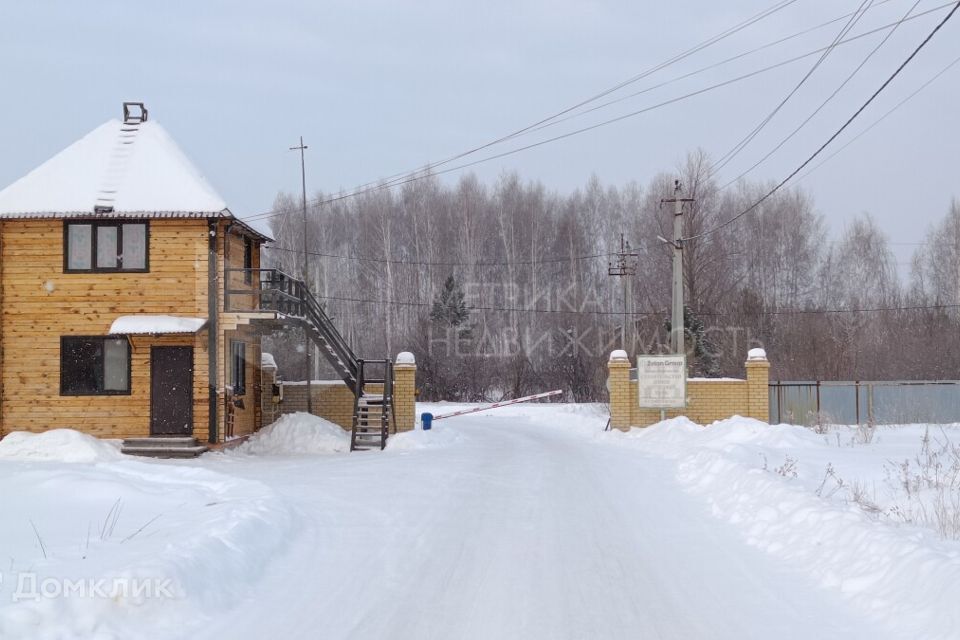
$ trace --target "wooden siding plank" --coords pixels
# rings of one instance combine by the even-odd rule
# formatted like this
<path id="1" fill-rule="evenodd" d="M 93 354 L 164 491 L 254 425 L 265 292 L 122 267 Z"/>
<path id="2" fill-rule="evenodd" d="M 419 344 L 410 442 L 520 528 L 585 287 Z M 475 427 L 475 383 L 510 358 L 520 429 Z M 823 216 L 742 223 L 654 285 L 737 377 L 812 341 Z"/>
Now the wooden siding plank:
<path id="1" fill-rule="evenodd" d="M 194 436 L 204 440 L 208 437 L 207 334 L 132 338 L 130 396 L 59 396 L 60 335 L 105 335 L 116 316 L 143 313 L 206 317 L 206 259 L 207 230 L 205 220 L 150 220 L 150 273 L 113 273 L 63 274 L 62 220 L 0 222 L 0 284 L 2 288 L 0 326 L 5 357 L 0 379 L 3 392 L 0 401 L 0 434 L 15 430 L 41 431 L 59 427 L 73 427 L 102 437 L 128 437 L 149 435 L 150 345 L 185 345 L 194 347 Z"/>

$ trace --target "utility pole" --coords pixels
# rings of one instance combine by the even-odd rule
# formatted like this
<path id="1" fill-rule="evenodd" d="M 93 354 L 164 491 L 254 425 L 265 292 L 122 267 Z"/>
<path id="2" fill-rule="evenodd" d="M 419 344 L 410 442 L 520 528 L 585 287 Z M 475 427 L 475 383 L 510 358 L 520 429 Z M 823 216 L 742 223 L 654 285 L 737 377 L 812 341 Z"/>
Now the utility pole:
<path id="1" fill-rule="evenodd" d="M 680 180 L 675 180 L 674 191 L 674 197 L 662 200 L 661 203 L 674 203 L 674 210 L 673 241 L 668 243 L 673 247 L 672 301 L 671 330 L 671 349 L 674 354 L 685 354 L 684 334 L 683 266 L 683 202 L 694 202 L 694 198 L 682 198 L 682 185 Z"/>
<path id="2" fill-rule="evenodd" d="M 305 175 L 305 160 L 304 151 L 309 147 L 304 145 L 302 135 L 298 146 L 288 148 L 292 150 L 299 150 L 301 162 L 302 194 L 303 250 L 302 282 L 305 289 L 307 287 L 309 268 L 309 261 L 307 231 L 308 231 L 307 210 Z M 305 326 L 304 331 L 304 344 L 306 379 L 306 392 L 307 412 L 313 414 L 311 381 L 313 376 L 312 365 L 312 348 L 309 333 Z M 305 297 L 306 291 L 301 293 Z"/>
<path id="3" fill-rule="evenodd" d="M 624 305 L 624 316 L 621 339 L 621 348 L 629 353 L 629 347 L 633 347 L 632 314 L 632 287 L 633 281 L 632 276 L 636 275 L 638 253 L 632 251 L 629 242 L 625 241 L 623 234 L 620 234 L 620 250 L 616 254 L 616 261 L 608 263 L 608 275 L 620 277 L 623 285 Z M 632 328 L 628 334 L 628 327 Z"/>

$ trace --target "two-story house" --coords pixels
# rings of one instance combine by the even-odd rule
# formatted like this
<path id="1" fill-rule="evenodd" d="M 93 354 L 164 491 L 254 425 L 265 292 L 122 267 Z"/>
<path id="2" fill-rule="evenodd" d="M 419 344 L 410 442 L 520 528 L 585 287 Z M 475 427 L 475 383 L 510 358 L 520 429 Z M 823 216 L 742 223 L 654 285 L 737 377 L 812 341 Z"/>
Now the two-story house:
<path id="1" fill-rule="evenodd" d="M 302 281 L 260 266 L 260 247 L 269 237 L 237 218 L 162 127 L 150 119 L 142 103 L 124 103 L 123 119 L 106 122 L 13 184 L 0 191 L 0 436 L 15 430 L 40 431 L 68 427 L 102 437 L 123 438 L 128 453 L 188 455 L 204 450 L 204 445 L 250 434 L 263 424 L 263 402 L 270 402 L 271 393 L 262 393 L 261 336 L 282 326 L 300 326 L 343 380 L 343 394 L 353 410 L 340 423 L 352 432 L 353 448 L 383 448 L 389 430 L 397 430 L 393 409 L 394 370 L 392 360 L 359 360 Z M 404 389 L 402 428 L 413 428 L 413 372 L 408 370 Z"/>
<path id="2" fill-rule="evenodd" d="M 237 218 L 160 125 L 148 120 L 142 105 L 125 104 L 124 119 L 104 123 L 0 193 L 0 433 L 68 427 L 105 437 L 185 436 L 212 443 L 231 435 L 247 434 L 260 427 L 260 332 L 235 321 L 218 327 L 217 319 L 223 316 L 224 282 L 238 279 L 249 287 L 259 265 L 260 245 L 269 238 Z M 232 395 L 229 413 L 223 398 Z"/>

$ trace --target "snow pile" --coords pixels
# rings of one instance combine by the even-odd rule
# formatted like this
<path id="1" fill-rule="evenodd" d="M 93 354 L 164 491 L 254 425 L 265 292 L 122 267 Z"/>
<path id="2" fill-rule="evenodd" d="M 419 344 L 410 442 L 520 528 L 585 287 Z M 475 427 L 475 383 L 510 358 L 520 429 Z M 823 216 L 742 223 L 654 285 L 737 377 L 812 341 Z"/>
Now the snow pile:
<path id="1" fill-rule="evenodd" d="M 127 460 L 90 466 L 56 464 L 26 465 L 21 462 L 0 461 L 0 475 L 6 479 L 0 498 L 0 539 L 5 556 L 0 592 L 0 638 L 96 638 L 105 640 L 192 635 L 184 630 L 201 624 L 210 611 L 227 610 L 242 600 L 295 533 L 293 511 L 276 493 L 263 484 L 184 465 Z"/>
<path id="2" fill-rule="evenodd" d="M 822 438 L 806 428 L 792 425 L 772 425 L 753 419 L 736 416 L 730 419 L 716 422 L 706 427 L 701 427 L 682 415 L 642 429 L 633 429 L 626 433 L 615 431 L 608 433 L 610 437 L 631 440 L 662 455 L 681 457 L 698 447 L 730 452 L 751 445 L 757 453 L 767 449 L 776 452 L 782 450 L 794 450 L 805 447 L 817 447 L 823 444 Z"/>
<path id="3" fill-rule="evenodd" d="M 30 460 L 67 462 L 74 463 L 92 463 L 116 460 L 122 457 L 119 448 L 119 441 L 101 440 L 89 435 L 70 429 L 54 429 L 42 433 L 20 432 L 12 432 L 0 440 L 0 459 L 19 460 L 26 461 Z"/>
<path id="4" fill-rule="evenodd" d="M 689 448 L 689 442 L 704 429 L 683 416 L 679 416 L 658 423 L 643 429 L 634 429 L 624 432 L 616 429 L 603 433 L 601 437 L 607 440 L 635 442 L 662 455 L 673 457 L 679 456 Z"/>
<path id="5" fill-rule="evenodd" d="M 303 412 L 283 415 L 279 420 L 252 435 L 247 441 L 235 449 L 237 453 L 257 455 L 286 455 L 331 453 L 350 451 L 350 434 L 339 426 L 322 418 Z"/>
<path id="6" fill-rule="evenodd" d="M 410 352 L 405 352 L 397 354 L 395 362 L 397 364 L 415 364 L 416 362 L 414 355 Z"/>
<path id="7" fill-rule="evenodd" d="M 420 429 L 396 434 L 389 437 L 387 443 L 387 449 L 402 451 L 433 449 L 442 449 L 457 446 L 463 442 L 463 436 L 456 428 L 439 427 L 433 426 L 430 430 L 424 431 Z"/>
<path id="8" fill-rule="evenodd" d="M 684 418 L 676 418 L 642 430 L 607 434 L 606 440 L 619 442 L 677 461 L 677 479 L 688 492 L 706 499 L 714 514 L 739 528 L 747 541 L 801 571 L 813 576 L 822 586 L 836 590 L 886 626 L 910 637 L 956 637 L 960 622 L 960 543 L 939 540 L 934 532 L 915 527 L 896 527 L 872 511 L 874 502 L 861 500 L 862 485 L 850 479 L 880 473 L 891 450 L 839 447 L 831 439 L 799 426 L 769 425 L 755 420 L 736 417 L 701 428 Z"/>

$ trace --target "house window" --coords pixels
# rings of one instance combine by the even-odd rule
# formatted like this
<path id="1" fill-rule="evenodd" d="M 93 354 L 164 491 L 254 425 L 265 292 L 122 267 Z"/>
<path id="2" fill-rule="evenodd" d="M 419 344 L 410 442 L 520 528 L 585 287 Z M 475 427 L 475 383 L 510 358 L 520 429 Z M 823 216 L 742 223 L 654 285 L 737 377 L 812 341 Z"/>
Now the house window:
<path id="1" fill-rule="evenodd" d="M 114 395 L 130 393 L 131 359 L 129 344 L 125 338 L 76 336 L 62 336 L 61 341 L 61 356 L 60 375 L 61 395 Z"/>
<path id="2" fill-rule="evenodd" d="M 149 226 L 147 222 L 98 221 L 65 222 L 64 272 L 120 272 L 124 271 L 141 272 L 148 271 Z"/>
<path id="3" fill-rule="evenodd" d="M 231 385 L 235 396 L 245 395 L 245 365 L 246 361 L 245 350 L 246 344 L 238 340 L 231 340 L 230 346 L 231 356 Z"/>
<path id="4" fill-rule="evenodd" d="M 253 244 L 250 237 L 245 236 L 243 239 L 244 243 L 243 252 L 243 258 L 244 280 L 245 284 L 252 284 L 253 254 Z"/>

